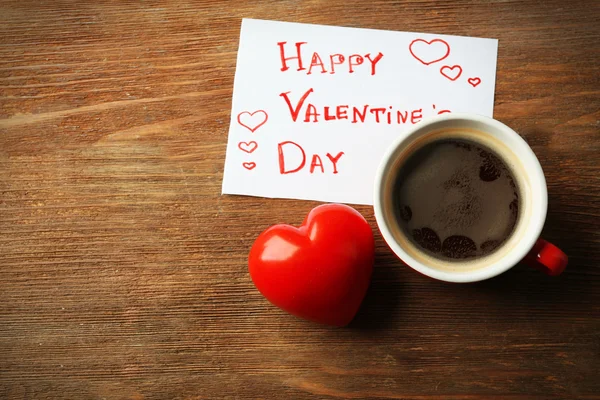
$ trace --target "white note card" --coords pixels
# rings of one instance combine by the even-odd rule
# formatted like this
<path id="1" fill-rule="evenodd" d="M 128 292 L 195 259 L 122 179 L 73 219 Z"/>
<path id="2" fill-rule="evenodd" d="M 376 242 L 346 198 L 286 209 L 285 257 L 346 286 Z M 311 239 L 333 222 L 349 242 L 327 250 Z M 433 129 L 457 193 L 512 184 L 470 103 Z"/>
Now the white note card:
<path id="1" fill-rule="evenodd" d="M 409 128 L 428 117 L 451 112 L 469 112 L 491 117 L 493 108 L 498 40 L 492 39 L 340 27 L 245 19 L 242 23 L 233 94 L 231 116 L 222 189 L 222 193 L 277 198 L 287 198 L 356 204 L 372 204 L 374 177 L 382 157 L 388 147 Z"/>

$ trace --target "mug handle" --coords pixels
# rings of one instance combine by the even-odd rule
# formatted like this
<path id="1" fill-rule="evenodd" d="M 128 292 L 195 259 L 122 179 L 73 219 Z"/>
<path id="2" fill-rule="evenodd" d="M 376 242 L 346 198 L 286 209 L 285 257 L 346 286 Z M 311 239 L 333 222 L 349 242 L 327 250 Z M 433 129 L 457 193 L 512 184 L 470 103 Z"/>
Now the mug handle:
<path id="1" fill-rule="evenodd" d="M 568 263 L 568 257 L 563 251 L 551 243 L 539 238 L 533 247 L 523 260 L 524 263 L 545 273 L 551 276 L 558 276 L 563 272 Z"/>

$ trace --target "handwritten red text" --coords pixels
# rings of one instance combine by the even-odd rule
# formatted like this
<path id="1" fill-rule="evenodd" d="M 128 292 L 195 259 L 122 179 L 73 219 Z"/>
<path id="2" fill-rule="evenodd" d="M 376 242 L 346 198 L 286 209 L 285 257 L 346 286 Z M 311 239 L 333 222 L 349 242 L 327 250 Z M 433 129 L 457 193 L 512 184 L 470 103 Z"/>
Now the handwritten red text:
<path id="1" fill-rule="evenodd" d="M 381 52 L 374 56 L 370 53 L 363 55 L 357 54 L 345 55 L 337 53 L 328 55 L 324 58 L 318 52 L 314 52 L 309 56 L 310 52 L 303 52 L 302 46 L 307 44 L 307 42 L 297 42 L 292 46 L 287 44 L 287 42 L 278 42 L 281 60 L 281 71 L 285 72 L 289 70 L 291 65 L 295 66 L 297 71 L 306 71 L 307 76 L 315 72 L 334 74 L 341 71 L 343 68 L 348 70 L 348 73 L 354 73 L 356 69 L 367 61 L 370 68 L 370 75 L 375 75 L 377 65 L 384 56 Z"/>
<path id="2" fill-rule="evenodd" d="M 337 163 L 344 154 L 344 152 L 338 152 L 335 156 L 327 152 L 323 158 L 318 154 L 312 154 L 310 158 L 310 165 L 307 166 L 307 154 L 302 146 L 292 141 L 286 141 L 278 144 L 278 156 L 280 175 L 296 173 L 307 167 L 311 175 L 316 172 L 338 174 Z M 324 166 L 323 159 L 330 160 Z M 290 157 L 294 160 L 290 162 Z"/>
<path id="3" fill-rule="evenodd" d="M 290 92 L 284 92 L 280 94 L 287 106 L 291 118 L 293 122 L 311 122 L 316 123 L 322 121 L 347 120 L 353 123 L 359 123 L 372 122 L 386 124 L 390 125 L 395 124 L 415 124 L 423 119 L 423 108 L 398 109 L 392 106 L 374 106 L 367 104 L 358 106 L 345 104 L 324 106 L 316 105 L 308 101 L 308 97 L 314 92 L 314 88 L 310 88 L 294 103 L 290 97 Z M 434 103 L 431 110 L 436 114 L 450 113 L 450 110 L 437 110 Z"/>

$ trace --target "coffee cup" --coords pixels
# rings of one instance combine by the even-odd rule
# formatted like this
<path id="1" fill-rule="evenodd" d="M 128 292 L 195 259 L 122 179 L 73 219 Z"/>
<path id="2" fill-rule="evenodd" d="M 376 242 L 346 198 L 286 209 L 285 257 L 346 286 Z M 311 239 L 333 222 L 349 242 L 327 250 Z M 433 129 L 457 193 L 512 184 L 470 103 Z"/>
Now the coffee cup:
<path id="1" fill-rule="evenodd" d="M 568 263 L 568 258 L 559 248 L 540 238 L 546 217 L 548 204 L 546 181 L 539 161 L 529 146 L 513 129 L 494 119 L 473 114 L 452 113 L 440 115 L 422 121 L 403 134 L 387 150 L 376 173 L 374 189 L 374 209 L 378 228 L 391 250 L 408 266 L 425 275 L 442 281 L 462 283 L 480 281 L 494 277 L 522 262 L 553 276 L 561 274 Z"/>

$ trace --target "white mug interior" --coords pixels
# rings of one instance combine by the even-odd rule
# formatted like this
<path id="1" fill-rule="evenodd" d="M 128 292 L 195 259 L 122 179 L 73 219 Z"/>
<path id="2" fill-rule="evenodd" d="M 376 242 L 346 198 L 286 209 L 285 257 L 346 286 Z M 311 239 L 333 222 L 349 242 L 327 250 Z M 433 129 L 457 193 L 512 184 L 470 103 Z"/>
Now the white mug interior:
<path id="1" fill-rule="evenodd" d="M 545 221 L 547 210 L 547 191 L 545 178 L 539 161 L 529 146 L 514 130 L 494 119 L 472 114 L 459 114 L 453 113 L 430 118 L 419 123 L 393 143 L 384 156 L 376 174 L 374 189 L 374 208 L 377 224 L 387 244 L 398 257 L 415 270 L 432 278 L 450 282 L 470 282 L 484 280 L 500 274 L 511 268 L 524 258 L 539 237 Z M 472 259 L 456 261 L 433 257 L 415 245 L 405 234 L 398 220 L 394 209 L 393 192 L 400 168 L 409 156 L 427 143 L 437 140 L 450 138 L 471 140 L 480 143 L 496 152 L 511 170 L 519 188 L 520 198 L 519 217 L 512 233 L 500 247 L 488 255 Z"/>

